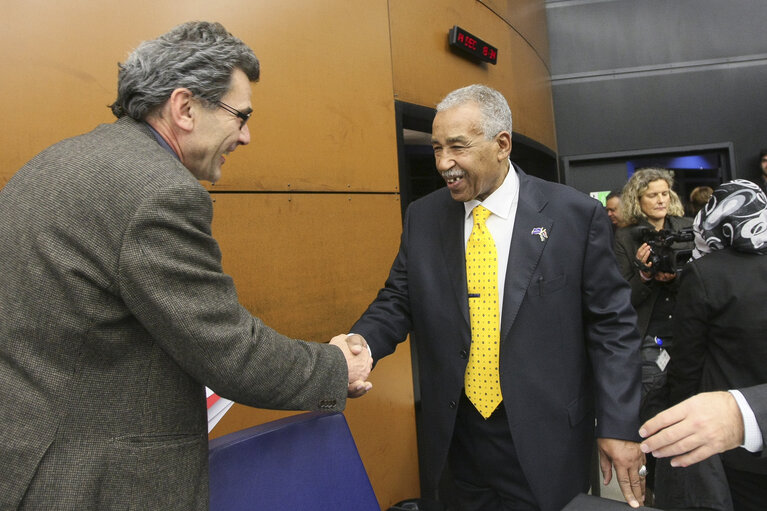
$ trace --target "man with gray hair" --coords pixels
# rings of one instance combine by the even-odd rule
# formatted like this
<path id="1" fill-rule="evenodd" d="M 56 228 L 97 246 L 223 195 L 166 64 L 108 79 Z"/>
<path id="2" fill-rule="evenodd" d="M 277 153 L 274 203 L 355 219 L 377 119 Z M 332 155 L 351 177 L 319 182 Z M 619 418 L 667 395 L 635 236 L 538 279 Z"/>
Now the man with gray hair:
<path id="1" fill-rule="evenodd" d="M 347 396 L 364 395 L 371 363 L 368 350 L 357 340 L 339 334 L 329 345 L 290 339 L 269 328 L 239 304 L 232 279 L 222 271 L 220 249 L 211 234 L 212 207 L 210 196 L 198 180 L 217 181 L 227 154 L 250 141 L 251 83 L 259 78 L 259 63 L 252 50 L 217 23 L 195 22 L 180 25 L 157 39 L 142 43 L 119 69 L 118 98 L 111 108 L 119 120 L 45 149 L 17 172 L 0 192 L 0 385 L 4 394 L 0 411 L 1 509 L 103 510 L 108 509 L 204 510 L 208 507 L 207 440 L 204 384 L 223 396 L 251 406 L 300 410 L 343 410 Z"/>
<path id="2" fill-rule="evenodd" d="M 452 476 L 453 498 L 436 497 L 461 511 L 526 510 L 559 511 L 579 493 L 589 490 L 588 470 L 593 451 L 595 428 L 606 483 L 612 476 L 612 465 L 626 500 L 636 508 L 644 500 L 643 456 L 638 445 L 640 371 L 639 340 L 628 286 L 620 274 L 611 247 L 611 225 L 600 203 L 571 188 L 531 177 L 510 162 L 512 119 L 506 99 L 497 91 L 477 84 L 451 92 L 437 107 L 431 138 L 437 167 L 447 186 L 411 203 L 405 217 L 400 246 L 384 288 L 351 330 L 366 340 L 376 361 L 389 354 L 410 334 L 417 353 L 422 418 L 420 443 L 423 498 L 434 500 L 445 467 Z"/>

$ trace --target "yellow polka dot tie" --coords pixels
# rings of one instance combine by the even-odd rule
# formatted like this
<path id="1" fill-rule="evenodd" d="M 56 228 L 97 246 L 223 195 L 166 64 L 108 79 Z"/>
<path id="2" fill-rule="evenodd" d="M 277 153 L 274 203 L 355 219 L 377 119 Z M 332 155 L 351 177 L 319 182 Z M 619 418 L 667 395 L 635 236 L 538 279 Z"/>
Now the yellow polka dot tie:
<path id="1" fill-rule="evenodd" d="M 499 376 L 500 313 L 499 309 L 497 265 L 497 254 L 494 241 L 485 223 L 491 212 L 479 204 L 473 211 L 474 224 L 466 249 L 466 264 L 471 330 L 471 346 L 469 359 L 465 374 L 465 391 L 469 399 L 483 417 L 488 418 L 502 401 Z"/>

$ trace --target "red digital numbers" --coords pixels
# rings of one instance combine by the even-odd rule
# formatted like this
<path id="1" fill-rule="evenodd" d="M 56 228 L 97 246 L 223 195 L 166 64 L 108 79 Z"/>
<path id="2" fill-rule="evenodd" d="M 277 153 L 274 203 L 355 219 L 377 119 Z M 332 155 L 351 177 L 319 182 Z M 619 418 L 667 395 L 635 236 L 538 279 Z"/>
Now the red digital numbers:
<path id="1" fill-rule="evenodd" d="M 464 44 L 464 46 L 472 50 L 477 50 L 477 40 L 463 33 L 458 33 L 457 38 L 458 41 Z M 485 45 L 484 49 L 487 50 L 487 48 Z"/>
<path id="2" fill-rule="evenodd" d="M 449 33 L 449 42 L 450 46 L 457 48 L 481 60 L 495 64 L 497 60 L 497 49 L 474 36 L 457 26 L 454 26 Z"/>
<path id="3" fill-rule="evenodd" d="M 486 57 L 493 61 L 497 60 L 497 51 L 495 48 L 487 46 L 483 46 L 482 50 L 482 54 Z"/>

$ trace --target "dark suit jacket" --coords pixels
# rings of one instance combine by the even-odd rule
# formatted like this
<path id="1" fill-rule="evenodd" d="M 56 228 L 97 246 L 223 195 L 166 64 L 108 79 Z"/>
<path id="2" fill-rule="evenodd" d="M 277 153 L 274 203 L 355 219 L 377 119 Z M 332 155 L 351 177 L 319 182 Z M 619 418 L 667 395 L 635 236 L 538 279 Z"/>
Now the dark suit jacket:
<path id="1" fill-rule="evenodd" d="M 509 256 L 502 315 L 500 361 L 501 387 L 510 427 L 523 470 L 542 509 L 559 511 L 568 501 L 588 487 L 587 471 L 593 445 L 595 412 L 599 436 L 637 440 L 640 381 L 639 342 L 628 286 L 618 272 L 611 246 L 611 225 L 600 203 L 571 188 L 530 177 L 517 168 L 520 180 L 519 200 Z M 366 337 L 376 360 L 391 353 L 410 331 L 417 350 L 424 432 L 421 471 L 430 487 L 435 489 L 445 463 L 461 394 L 470 341 L 464 242 L 464 205 L 452 199 L 447 189 L 441 189 L 411 204 L 406 214 L 400 247 L 384 289 L 351 330 Z M 547 239 L 531 232 L 538 227 L 546 229 Z"/>
<path id="2" fill-rule="evenodd" d="M 205 384 L 221 395 L 249 405 L 274 408 L 342 410 L 345 402 L 347 369 L 342 353 L 335 347 L 289 339 L 273 331 L 239 305 L 232 279 L 222 272 L 219 247 L 211 235 L 212 204 L 208 193 L 181 163 L 159 145 L 146 126 L 126 118 L 50 147 L 25 165 L 0 192 L 0 411 L 0 509 L 123 509 L 204 510 L 208 504 Z"/>
<path id="3" fill-rule="evenodd" d="M 682 273 L 675 314 L 674 340 L 669 367 L 669 380 L 672 402 L 678 402 L 698 392 L 734 389 L 767 384 L 767 315 L 764 310 L 767 303 L 767 256 L 748 254 L 727 248 L 711 252 L 689 263 Z M 725 463 L 743 470 L 767 473 L 767 460 L 756 458 L 741 448 L 724 454 Z M 763 391 L 761 397 L 762 402 L 766 399 Z M 754 405 L 763 409 L 761 402 Z M 760 423 L 765 427 L 765 417 Z"/>

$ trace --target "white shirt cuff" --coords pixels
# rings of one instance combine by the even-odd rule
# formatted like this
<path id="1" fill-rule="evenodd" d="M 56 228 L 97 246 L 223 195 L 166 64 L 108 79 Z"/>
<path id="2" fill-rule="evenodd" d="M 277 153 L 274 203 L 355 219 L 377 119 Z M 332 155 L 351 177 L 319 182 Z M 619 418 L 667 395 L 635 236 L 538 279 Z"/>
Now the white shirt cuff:
<path id="1" fill-rule="evenodd" d="M 758 452 L 763 450 L 764 444 L 762 434 L 753 411 L 741 392 L 737 390 L 729 390 L 735 399 L 740 409 L 741 414 L 743 418 L 744 432 L 744 443 L 740 446 L 751 452 Z"/>

